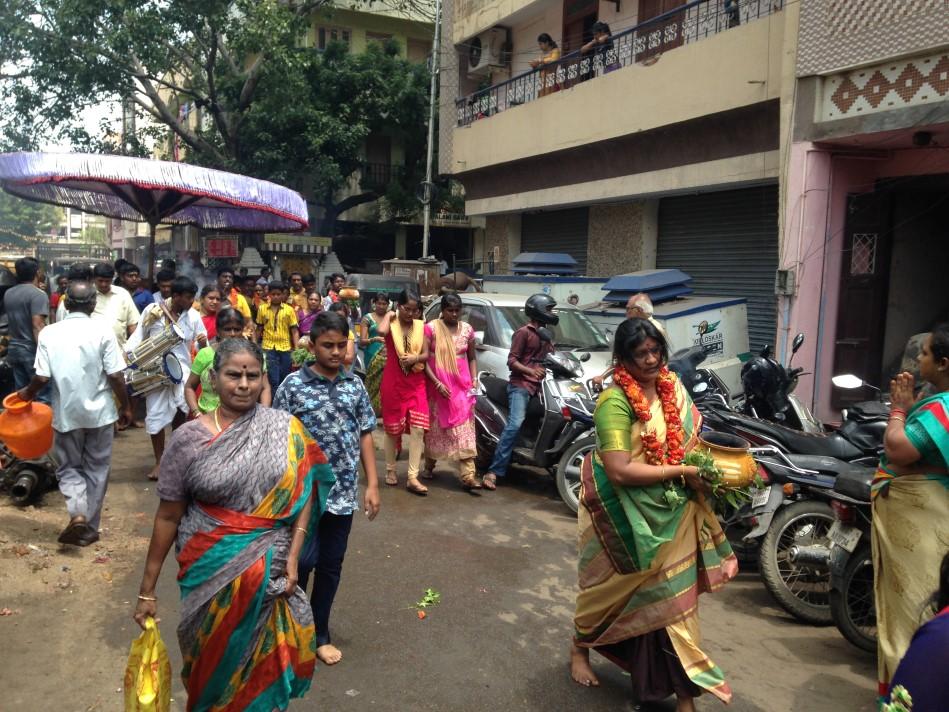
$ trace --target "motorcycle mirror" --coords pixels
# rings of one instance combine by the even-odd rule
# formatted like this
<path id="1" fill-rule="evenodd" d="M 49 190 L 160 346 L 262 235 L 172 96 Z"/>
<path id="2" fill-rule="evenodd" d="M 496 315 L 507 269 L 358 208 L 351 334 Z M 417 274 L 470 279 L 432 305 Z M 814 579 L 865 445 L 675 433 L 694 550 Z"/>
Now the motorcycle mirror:
<path id="1" fill-rule="evenodd" d="M 474 337 L 476 344 L 483 344 L 485 333 L 484 331 L 474 331 Z"/>
<path id="2" fill-rule="evenodd" d="M 588 352 L 584 352 L 578 359 L 582 362 L 586 362 L 590 360 L 591 356 L 592 355 Z"/>
<path id="3" fill-rule="evenodd" d="M 537 331 L 538 336 L 542 342 L 553 342 L 554 338 L 553 332 L 549 329 L 545 327 L 540 327 Z"/>
<path id="4" fill-rule="evenodd" d="M 704 393 L 708 388 L 708 383 L 703 381 L 695 384 L 692 389 L 692 393 L 699 394 Z"/>
<path id="5" fill-rule="evenodd" d="M 798 333 L 795 337 L 792 343 L 792 354 L 796 353 L 804 343 L 805 337 L 803 333 Z"/>
<path id="6" fill-rule="evenodd" d="M 859 388 L 865 385 L 863 380 L 853 374 L 843 374 L 832 377 L 832 384 L 840 388 L 847 389 L 854 389 Z"/>

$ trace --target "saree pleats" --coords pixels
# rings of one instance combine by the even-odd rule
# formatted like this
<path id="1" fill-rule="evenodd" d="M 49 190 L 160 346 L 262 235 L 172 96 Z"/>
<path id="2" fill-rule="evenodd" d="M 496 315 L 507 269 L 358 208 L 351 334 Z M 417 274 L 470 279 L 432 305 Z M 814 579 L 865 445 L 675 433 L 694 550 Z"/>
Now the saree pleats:
<path id="1" fill-rule="evenodd" d="M 878 636 L 878 675 L 881 695 L 885 695 L 890 681 L 915 632 L 926 619 L 926 603 L 937 587 L 939 563 L 949 548 L 949 478 L 942 474 L 923 474 L 894 476 L 884 457 L 874 480 L 871 535 Z M 943 393 L 920 401 L 908 412 L 905 433 L 921 455 L 923 464 L 932 466 L 934 470 L 945 470 L 949 464 L 949 395 Z"/>
<path id="2" fill-rule="evenodd" d="M 611 484 L 597 452 L 581 468 L 581 506 L 578 514 L 579 584 L 575 620 L 575 644 L 594 648 L 635 676 L 634 669 L 648 663 L 661 675 L 665 662 L 654 647 L 666 639 L 659 636 L 648 654 L 635 640 L 664 629 L 689 683 L 678 684 L 678 670 L 674 668 L 667 694 L 689 694 L 688 689 L 704 689 L 727 703 L 732 695 L 721 671 L 701 649 L 698 619 L 698 595 L 720 589 L 726 583 L 721 563 L 734 555 L 716 518 L 703 498 L 675 484 L 671 489 L 680 496 L 677 503 L 669 503 L 663 484 L 635 487 L 621 487 Z M 694 446 L 702 419 L 677 383 L 677 390 L 687 449 Z M 625 425 L 633 429 L 629 447 L 633 458 L 642 457 L 642 449 L 636 447 L 641 425 L 630 416 Z M 597 435 L 603 448 L 601 433 L 616 432 L 611 422 L 597 419 Z M 617 417 L 622 415 L 624 406 L 615 391 L 599 402 L 615 401 Z M 660 440 L 666 436 L 662 425 L 655 427 Z M 639 647 L 638 657 L 621 657 Z"/>
<path id="3" fill-rule="evenodd" d="M 178 578 L 182 596 L 182 617 L 178 635 L 184 661 L 182 675 L 188 694 L 188 710 L 230 711 L 286 709 L 291 698 L 302 696 L 309 688 L 315 665 L 316 636 L 309 604 L 300 588 L 287 597 L 285 567 L 292 527 L 306 502 L 314 497 L 308 529 L 313 532 L 334 478 L 325 457 L 297 419 L 283 418 L 283 437 L 257 441 L 254 462 L 237 458 L 218 459 L 214 455 L 215 441 L 208 446 L 209 457 L 196 459 L 194 467 L 253 468 L 255 463 L 265 473 L 269 462 L 285 462 L 276 484 L 248 511 L 204 503 L 194 503 L 179 530 Z M 252 421 L 238 421 L 219 436 L 221 441 L 241 439 L 241 428 L 252 429 Z M 257 409 L 263 419 L 275 419 L 269 410 Z M 247 470 L 231 473 L 237 481 Z"/>

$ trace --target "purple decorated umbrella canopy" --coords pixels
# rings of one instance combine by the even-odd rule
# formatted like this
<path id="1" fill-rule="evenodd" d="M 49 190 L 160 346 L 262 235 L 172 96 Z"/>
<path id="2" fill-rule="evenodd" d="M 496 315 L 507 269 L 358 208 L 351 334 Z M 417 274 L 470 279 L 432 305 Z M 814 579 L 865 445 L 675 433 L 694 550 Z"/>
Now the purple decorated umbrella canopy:
<path id="1" fill-rule="evenodd" d="M 194 225 L 202 228 L 265 232 L 301 231 L 309 225 L 305 200 L 294 191 L 272 183 L 231 173 L 180 163 L 101 154 L 9 153 L 0 155 L 0 186 L 9 193 L 28 200 L 48 203 L 114 218 L 148 223 L 151 227 L 147 253 L 149 279 L 153 279 L 156 225 Z"/>

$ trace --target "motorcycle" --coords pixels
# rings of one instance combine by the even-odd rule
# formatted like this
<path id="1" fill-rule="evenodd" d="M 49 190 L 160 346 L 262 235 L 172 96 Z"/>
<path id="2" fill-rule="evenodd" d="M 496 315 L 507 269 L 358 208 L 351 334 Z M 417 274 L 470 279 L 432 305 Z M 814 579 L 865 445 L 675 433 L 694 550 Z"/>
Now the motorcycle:
<path id="1" fill-rule="evenodd" d="M 754 491 L 749 505 L 725 513 L 721 518 L 723 527 L 738 557 L 747 562 L 756 560 L 766 586 L 780 605 L 794 616 L 811 623 L 827 624 L 831 622 L 827 557 L 808 557 L 817 549 L 826 552 L 829 544 L 828 533 L 833 521 L 830 494 L 837 476 L 843 473 L 872 474 L 883 442 L 876 417 L 865 418 L 859 409 L 852 409 L 841 428 L 827 432 L 804 432 L 747 414 L 747 408 L 729 408 L 729 395 L 724 385 L 713 372 L 698 368 L 705 354 L 693 352 L 676 355 L 669 366 L 679 373 L 704 418 L 704 428 L 739 436 L 749 442 L 766 486 Z M 775 378 L 773 384 L 787 383 L 789 379 Z M 795 339 L 795 349 L 803 341 Z M 805 415 L 804 420 L 816 420 Z"/>
<path id="2" fill-rule="evenodd" d="M 586 454 L 594 449 L 593 420 L 594 401 L 589 388 L 581 379 L 583 372 L 581 362 L 590 358 L 588 353 L 579 358 L 572 353 L 558 351 L 547 355 L 542 364 L 547 371 L 537 393 L 528 403 L 526 416 L 513 449 L 512 462 L 544 468 L 555 474 L 559 495 L 573 511 L 577 512 L 579 489 L 579 466 Z M 508 381 L 484 372 L 479 375 L 479 392 L 476 399 L 475 415 L 479 469 L 488 467 L 508 419 L 509 407 L 507 393 Z"/>
<path id="3" fill-rule="evenodd" d="M 833 488 L 831 503 L 834 512 L 835 520 L 828 534 L 829 541 L 830 603 L 832 619 L 844 637 L 858 648 L 871 653 L 877 651 L 877 637 L 873 566 L 870 540 L 871 518 L 871 501 L 870 488 L 874 471 L 842 473 L 837 479 Z"/>

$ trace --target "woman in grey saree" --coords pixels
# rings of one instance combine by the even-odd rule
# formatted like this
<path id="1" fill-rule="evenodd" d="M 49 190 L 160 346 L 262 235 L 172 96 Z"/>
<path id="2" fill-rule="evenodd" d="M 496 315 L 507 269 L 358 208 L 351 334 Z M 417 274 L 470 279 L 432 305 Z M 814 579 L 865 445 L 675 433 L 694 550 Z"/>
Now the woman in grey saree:
<path id="1" fill-rule="evenodd" d="M 219 408 L 184 425 L 175 432 L 161 464 L 158 487 L 159 505 L 135 617 L 140 624 L 156 613 L 155 583 L 171 543 L 175 541 L 182 601 L 178 637 L 184 662 L 182 677 L 188 693 L 187 710 L 284 710 L 292 697 L 300 697 L 308 690 L 315 665 L 315 633 L 310 605 L 297 584 L 297 562 L 306 536 L 321 512 L 334 477 L 322 452 L 296 417 L 255 404 L 264 378 L 259 347 L 244 340 L 228 339 L 219 346 L 215 358 L 215 385 L 222 402 Z"/>

